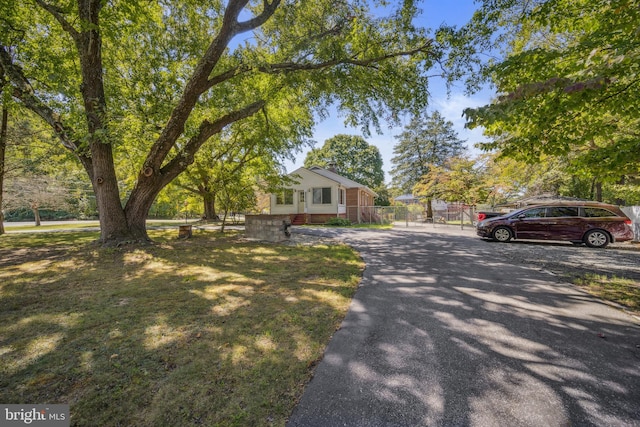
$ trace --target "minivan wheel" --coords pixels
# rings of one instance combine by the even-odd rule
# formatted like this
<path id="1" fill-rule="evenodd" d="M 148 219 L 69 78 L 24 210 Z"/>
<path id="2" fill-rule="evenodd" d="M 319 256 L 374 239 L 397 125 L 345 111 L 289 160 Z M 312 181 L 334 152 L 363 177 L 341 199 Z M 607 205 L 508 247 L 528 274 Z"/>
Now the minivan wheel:
<path id="1" fill-rule="evenodd" d="M 610 240 L 609 235 L 605 232 L 601 230 L 591 230 L 585 234 L 584 239 L 585 244 L 590 247 L 595 248 L 604 248 L 609 244 Z"/>
<path id="2" fill-rule="evenodd" d="M 509 228 L 502 226 L 500 226 L 493 230 L 492 235 L 493 239 L 500 242 L 506 242 L 510 241 L 513 236 L 512 232 Z"/>

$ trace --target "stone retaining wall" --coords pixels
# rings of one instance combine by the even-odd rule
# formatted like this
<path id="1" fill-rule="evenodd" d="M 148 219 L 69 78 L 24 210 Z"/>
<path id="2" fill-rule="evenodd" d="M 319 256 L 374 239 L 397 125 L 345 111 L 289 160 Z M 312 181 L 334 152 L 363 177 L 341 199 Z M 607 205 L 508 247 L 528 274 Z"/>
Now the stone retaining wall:
<path id="1" fill-rule="evenodd" d="M 291 221 L 289 215 L 245 215 L 245 233 L 247 238 L 273 242 L 279 242 L 287 240 L 290 238 L 290 231 Z"/>

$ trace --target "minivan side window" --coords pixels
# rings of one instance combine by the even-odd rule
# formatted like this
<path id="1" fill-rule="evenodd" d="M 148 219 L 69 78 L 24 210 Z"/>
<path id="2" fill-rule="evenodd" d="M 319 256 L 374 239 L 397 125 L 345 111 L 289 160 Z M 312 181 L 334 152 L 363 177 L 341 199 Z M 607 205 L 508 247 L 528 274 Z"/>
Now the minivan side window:
<path id="1" fill-rule="evenodd" d="M 613 217 L 618 216 L 607 210 L 602 208 L 586 207 L 584 209 L 584 216 L 587 217 Z"/>
<path id="2" fill-rule="evenodd" d="M 550 207 L 547 213 L 547 216 L 552 217 L 573 217 L 578 216 L 578 207 L 566 207 L 560 206 L 558 207 Z"/>

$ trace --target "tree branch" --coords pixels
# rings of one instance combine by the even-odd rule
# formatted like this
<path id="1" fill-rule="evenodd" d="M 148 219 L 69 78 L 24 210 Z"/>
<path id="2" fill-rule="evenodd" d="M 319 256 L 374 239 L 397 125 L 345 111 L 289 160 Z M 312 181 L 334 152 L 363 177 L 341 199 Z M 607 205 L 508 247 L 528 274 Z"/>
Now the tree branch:
<path id="1" fill-rule="evenodd" d="M 239 66 L 228 70 L 209 79 L 208 80 L 206 86 L 206 90 L 207 90 L 215 86 L 233 78 L 250 70 L 250 68 L 246 66 Z"/>
<path id="2" fill-rule="evenodd" d="M 60 140 L 64 147 L 78 155 L 78 144 L 70 138 L 68 132 L 63 124 L 60 120 L 60 116 L 54 112 L 51 108 L 46 105 L 36 96 L 33 88 L 27 79 L 19 66 L 14 64 L 6 47 L 0 45 L 0 69 L 12 84 L 13 88 L 12 96 L 22 101 L 27 108 L 35 113 L 47 122 L 53 129 L 56 135 Z"/>
<path id="3" fill-rule="evenodd" d="M 406 51 L 394 52 L 384 55 L 372 58 L 362 60 L 358 60 L 353 58 L 340 59 L 336 59 L 329 61 L 314 63 L 307 63 L 285 62 L 273 64 L 262 65 L 253 69 L 245 65 L 238 66 L 228 70 L 209 79 L 206 85 L 206 89 L 210 89 L 218 84 L 222 83 L 242 74 L 255 70 L 269 74 L 274 74 L 301 71 L 312 71 L 324 69 L 339 65 L 351 65 L 355 66 L 368 67 L 388 59 L 404 56 L 410 56 L 417 53 L 428 51 L 432 44 L 432 40 L 419 47 Z"/>
<path id="4" fill-rule="evenodd" d="M 160 169 L 160 175 L 163 183 L 168 183 L 186 169 L 189 165 L 193 163 L 195 154 L 202 145 L 210 138 L 221 131 L 225 127 L 230 124 L 251 116 L 264 107 L 265 101 L 261 100 L 230 113 L 211 122 L 205 120 L 200 126 L 197 134 L 190 139 L 175 157 Z M 138 181 L 140 182 L 146 178 L 142 173 Z"/>
<path id="5" fill-rule="evenodd" d="M 187 185 L 182 183 L 178 181 L 177 181 L 172 184 L 187 191 L 195 194 L 199 194 L 200 192 L 200 190 L 198 188 Z"/>
<path id="6" fill-rule="evenodd" d="M 255 29 L 263 25 L 275 12 L 280 3 L 280 0 L 272 0 L 271 4 L 267 0 L 263 0 L 263 10 L 261 14 L 247 21 L 238 24 L 237 29 L 237 34 Z"/>
<path id="7" fill-rule="evenodd" d="M 80 34 L 78 32 L 63 16 L 64 10 L 60 8 L 53 5 L 47 3 L 42 0 L 35 0 L 37 4 L 41 6 L 45 10 L 51 14 L 61 25 L 64 30 L 71 35 L 72 38 L 77 42 Z"/>
<path id="8" fill-rule="evenodd" d="M 419 53 L 429 51 L 433 41 L 429 41 L 423 45 L 414 49 L 405 51 L 393 52 L 383 55 L 371 58 L 358 60 L 352 58 L 336 59 L 328 61 L 316 63 L 304 63 L 286 62 L 274 64 L 270 64 L 258 67 L 258 71 L 270 74 L 274 74 L 299 71 L 310 71 L 323 69 L 339 65 L 351 65 L 363 67 L 368 67 L 374 64 L 390 59 L 405 56 L 410 56 Z"/>
<path id="9" fill-rule="evenodd" d="M 209 81 L 209 76 L 219 61 L 231 39 L 239 33 L 253 29 L 267 21 L 274 13 L 280 3 L 280 0 L 274 0 L 270 3 L 265 0 L 263 12 L 258 16 L 243 23 L 238 23 L 238 17 L 249 0 L 230 0 L 227 7 L 219 33 L 212 41 L 203 57 L 196 67 L 191 77 L 186 84 L 185 89 L 178 103 L 172 112 L 168 122 L 162 133 L 151 149 L 144 163 L 146 169 L 159 170 L 166 157 L 183 131 L 186 122 L 201 95 L 216 84 L 231 78 L 239 71 L 233 69 Z"/>

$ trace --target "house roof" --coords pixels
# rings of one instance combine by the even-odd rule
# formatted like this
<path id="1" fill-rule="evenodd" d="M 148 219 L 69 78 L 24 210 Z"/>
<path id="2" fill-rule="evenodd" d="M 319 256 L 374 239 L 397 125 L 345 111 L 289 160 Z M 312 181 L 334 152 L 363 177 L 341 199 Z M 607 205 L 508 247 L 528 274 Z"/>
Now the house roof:
<path id="1" fill-rule="evenodd" d="M 404 202 L 417 200 L 419 199 L 411 194 L 404 194 L 394 198 L 395 201 L 400 201 Z"/>
<path id="2" fill-rule="evenodd" d="M 346 188 L 361 188 L 365 189 L 369 192 L 376 196 L 378 194 L 366 186 L 336 173 L 320 167 L 318 166 L 312 166 L 308 168 L 299 168 L 302 169 L 307 169 L 307 170 L 315 173 L 338 183 Z M 291 174 L 295 174 L 295 170 L 294 172 Z"/>

